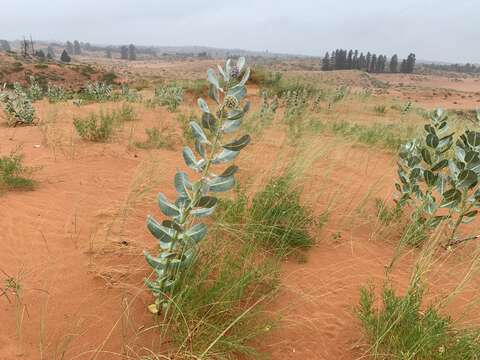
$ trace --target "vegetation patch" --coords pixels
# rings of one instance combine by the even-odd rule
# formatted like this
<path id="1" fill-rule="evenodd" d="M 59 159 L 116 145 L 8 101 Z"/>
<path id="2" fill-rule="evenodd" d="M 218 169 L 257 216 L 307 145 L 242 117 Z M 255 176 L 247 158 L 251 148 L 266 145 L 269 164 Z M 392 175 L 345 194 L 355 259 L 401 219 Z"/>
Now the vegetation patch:
<path id="1" fill-rule="evenodd" d="M 35 185 L 35 181 L 30 176 L 33 170 L 32 168 L 25 167 L 23 164 L 23 156 L 17 152 L 13 152 L 9 155 L 0 157 L 0 191 L 17 190 L 32 190 Z"/>
<path id="2" fill-rule="evenodd" d="M 392 288 L 388 285 L 383 288 L 381 299 L 383 306 L 379 309 L 375 308 L 376 300 L 373 288 L 361 288 L 360 303 L 357 311 L 370 344 L 369 353 L 376 359 L 390 359 L 395 358 L 400 359 L 433 360 L 447 359 L 451 360 L 478 359 L 480 352 L 480 333 L 477 329 L 463 330 L 456 329 L 449 317 L 441 315 L 433 305 L 422 310 L 422 302 L 424 290 L 419 284 L 413 284 L 404 296 L 397 296 Z"/>

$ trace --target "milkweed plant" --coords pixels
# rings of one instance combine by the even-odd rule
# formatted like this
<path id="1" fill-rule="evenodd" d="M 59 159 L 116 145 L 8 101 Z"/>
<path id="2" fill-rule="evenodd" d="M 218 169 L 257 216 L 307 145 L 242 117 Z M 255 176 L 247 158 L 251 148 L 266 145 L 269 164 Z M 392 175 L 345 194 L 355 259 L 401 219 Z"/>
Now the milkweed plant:
<path id="1" fill-rule="evenodd" d="M 218 66 L 219 75 L 212 69 L 207 70 L 207 78 L 210 85 L 209 97 L 213 100 L 215 109 L 211 109 L 203 98 L 198 98 L 198 105 L 201 111 L 201 121 L 191 121 L 189 124 L 195 140 L 195 152 L 188 146 L 183 147 L 183 158 L 187 167 L 196 173 L 195 179 L 191 179 L 185 171 L 178 171 L 174 177 L 174 186 L 178 196 L 173 202 L 160 192 L 157 198 L 160 210 L 166 218 L 160 222 L 150 215 L 147 219 L 147 228 L 158 242 L 160 250 L 159 254 L 153 255 L 144 250 L 145 260 L 153 270 L 151 278 L 145 279 L 145 284 L 152 291 L 155 301 L 148 308 L 152 313 L 157 314 L 168 310 L 181 276 L 196 257 L 198 246 L 207 233 L 207 225 L 200 220 L 213 214 L 218 201 L 214 194 L 229 191 L 235 186 L 235 173 L 239 170 L 236 165 L 225 166 L 220 170 L 213 169 L 233 161 L 250 141 L 250 135 L 245 135 L 232 139 L 231 134 L 240 128 L 243 117 L 250 107 L 250 103 L 244 100 L 247 90 L 245 85 L 250 75 L 250 69 L 245 66 L 245 57 L 240 57 L 235 65 L 231 59 L 227 60 L 223 68 Z"/>
<path id="2" fill-rule="evenodd" d="M 459 239 L 457 235 L 460 226 L 474 220 L 479 212 L 480 204 L 480 132 L 470 130 L 460 131 L 450 130 L 448 124 L 448 116 L 443 110 L 438 109 L 431 115 L 431 123 L 424 126 L 425 133 L 423 138 L 409 141 L 401 146 L 399 154 L 398 169 L 399 182 L 395 185 L 400 195 L 397 204 L 402 207 L 408 204 L 413 206 L 413 214 L 415 218 L 426 230 L 433 229 L 446 222 L 449 230 L 447 234 L 446 247 L 458 244 L 462 242 L 479 238 L 479 234 Z"/>

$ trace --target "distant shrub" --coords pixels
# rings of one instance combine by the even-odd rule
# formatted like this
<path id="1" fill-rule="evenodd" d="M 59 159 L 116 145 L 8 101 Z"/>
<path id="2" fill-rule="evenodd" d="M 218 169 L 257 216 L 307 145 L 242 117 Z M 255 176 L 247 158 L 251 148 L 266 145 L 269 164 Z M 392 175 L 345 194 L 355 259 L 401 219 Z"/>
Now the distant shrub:
<path id="1" fill-rule="evenodd" d="M 13 152 L 8 156 L 4 156 L 0 157 L 0 191 L 15 190 L 33 190 L 35 183 L 30 177 L 32 170 L 31 168 L 27 168 L 23 166 L 23 155 L 17 153 L 17 152 Z"/>
<path id="2" fill-rule="evenodd" d="M 74 118 L 74 126 L 79 136 L 86 140 L 97 142 L 104 142 L 110 139 L 114 131 L 115 127 L 115 118 L 113 114 L 105 112 L 100 112 L 98 115 L 94 113 L 90 113 L 87 117 L 81 118 Z"/>
<path id="3" fill-rule="evenodd" d="M 71 98 L 71 96 L 63 86 L 59 85 L 52 84 L 48 84 L 47 92 L 46 95 L 50 103 L 62 102 L 66 101 Z"/>
<path id="4" fill-rule="evenodd" d="M 41 100 L 42 99 L 44 95 L 43 90 L 39 83 L 34 76 L 30 76 L 29 80 L 30 84 L 30 85 L 27 92 L 28 97 L 33 101 Z"/>
<path id="5" fill-rule="evenodd" d="M 176 85 L 163 85 L 155 89 L 155 95 L 153 101 L 155 104 L 159 104 L 161 106 L 166 106 L 169 112 L 174 112 L 183 100 L 184 91 L 183 88 Z"/>
<path id="6" fill-rule="evenodd" d="M 16 83 L 12 91 L 7 91 L 1 94 L 0 95 L 0 100 L 4 105 L 4 110 L 6 114 L 7 119 L 7 123 L 11 126 L 16 126 L 20 124 L 26 125 L 33 124 L 35 117 L 35 110 L 28 96 L 24 91 L 20 85 Z"/>
<path id="7" fill-rule="evenodd" d="M 102 82 L 88 82 L 85 86 L 83 90 L 80 95 L 80 98 L 87 101 L 98 102 L 102 102 L 109 101 L 113 99 L 113 90 L 112 86 Z"/>
<path id="8" fill-rule="evenodd" d="M 69 63 L 71 61 L 71 57 L 70 56 L 67 52 L 68 51 L 64 50 L 63 51 L 61 55 L 60 60 L 65 63 Z"/>

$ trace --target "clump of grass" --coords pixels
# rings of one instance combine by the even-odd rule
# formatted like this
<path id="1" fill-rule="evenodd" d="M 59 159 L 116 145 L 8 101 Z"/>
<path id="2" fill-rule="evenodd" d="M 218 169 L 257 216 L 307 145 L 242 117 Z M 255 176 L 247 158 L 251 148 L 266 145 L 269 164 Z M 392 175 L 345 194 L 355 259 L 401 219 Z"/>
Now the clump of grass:
<path id="1" fill-rule="evenodd" d="M 390 207 L 381 199 L 376 198 L 378 199 L 375 199 L 375 204 L 377 211 L 377 216 L 381 222 L 385 225 L 389 225 L 390 224 L 394 221 L 399 219 L 399 218 L 402 214 L 402 210 L 398 205 Z"/>
<path id="2" fill-rule="evenodd" d="M 48 86 L 46 94 L 47 97 L 49 102 L 52 103 L 61 102 L 69 100 L 71 97 L 71 95 L 63 86 L 59 85 L 52 84 L 48 84 Z"/>
<path id="3" fill-rule="evenodd" d="M 17 190 L 34 190 L 35 182 L 30 176 L 33 170 L 32 168 L 25 167 L 23 164 L 23 155 L 15 151 L 9 155 L 0 157 L 0 191 Z"/>
<path id="4" fill-rule="evenodd" d="M 255 194 L 250 200 L 244 191 L 237 189 L 235 200 L 222 200 L 218 211 L 219 221 L 227 228 L 242 232 L 245 241 L 252 241 L 257 244 L 281 257 L 291 254 L 299 255 L 301 250 L 307 249 L 314 244 L 314 240 L 309 233 L 312 227 L 321 223 L 313 214 L 310 209 L 302 205 L 300 201 L 301 189 L 294 184 L 293 176 L 287 173 L 271 180 L 263 189 Z"/>
<path id="5" fill-rule="evenodd" d="M 423 287 L 414 283 L 407 291 L 404 296 L 397 296 L 390 286 L 385 286 L 382 292 L 382 308 L 377 310 L 374 306 L 376 300 L 373 288 L 362 287 L 360 297 L 360 304 L 358 308 L 358 314 L 371 345 L 369 351 L 374 359 L 409 359 L 426 360 L 447 359 L 451 360 L 478 359 L 480 352 L 480 330 L 461 330 L 455 329 L 450 318 L 440 314 L 434 306 L 429 306 L 423 311 L 421 307 L 424 291 Z"/>
<path id="6" fill-rule="evenodd" d="M 75 118 L 73 123 L 76 130 L 80 137 L 86 140 L 96 142 L 104 142 L 110 139 L 112 136 L 116 126 L 116 121 L 115 116 L 113 112 L 103 112 L 103 111 L 98 114 L 92 113 L 85 117 L 81 117 Z"/>
<path id="7" fill-rule="evenodd" d="M 312 130 L 316 132 L 329 132 L 335 135 L 350 138 L 352 138 L 357 141 L 369 145 L 377 145 L 389 149 L 396 150 L 408 139 L 414 136 L 416 132 L 416 128 L 412 125 L 396 124 L 390 124 L 374 123 L 370 125 L 357 124 L 348 122 L 344 120 L 340 121 L 323 121 L 316 119 L 310 122 Z"/>
<path id="8" fill-rule="evenodd" d="M 375 113 L 380 114 L 378 115 L 382 115 L 386 114 L 386 112 L 387 110 L 385 105 L 375 105 L 373 109 Z"/>
<path id="9" fill-rule="evenodd" d="M 121 107 L 116 113 L 115 116 L 119 118 L 117 120 L 129 122 L 127 121 L 133 121 L 137 119 L 137 115 L 134 108 L 130 105 L 126 103 L 124 103 Z"/>
<path id="10" fill-rule="evenodd" d="M 258 357 L 255 347 L 257 338 L 271 328 L 274 321 L 264 310 L 264 306 L 273 296 L 278 286 L 279 264 L 261 255 L 261 251 L 251 243 L 235 247 L 232 242 L 226 242 L 224 237 L 214 236 L 205 245 L 209 247 L 186 272 L 181 278 L 178 288 L 181 289 L 174 298 L 170 316 L 165 319 L 169 323 L 165 328 L 177 346 L 176 353 L 179 357 L 228 359 L 240 356 Z"/>
<path id="11" fill-rule="evenodd" d="M 147 136 L 146 140 L 142 142 L 136 142 L 135 146 L 142 149 L 161 149 L 159 148 L 174 149 L 174 139 L 172 136 L 172 132 L 165 128 L 161 130 L 156 127 L 151 128 L 144 129 Z"/>
<path id="12" fill-rule="evenodd" d="M 288 254 L 293 250 L 310 248 L 314 243 L 314 239 L 309 235 L 309 229 L 316 221 L 310 210 L 303 206 L 300 201 L 300 197 L 301 193 L 300 188 L 296 187 L 293 181 L 293 177 L 288 173 L 271 180 L 262 191 L 259 192 L 253 197 L 251 207 L 249 211 L 249 231 L 255 235 L 256 241 L 282 255 Z"/>

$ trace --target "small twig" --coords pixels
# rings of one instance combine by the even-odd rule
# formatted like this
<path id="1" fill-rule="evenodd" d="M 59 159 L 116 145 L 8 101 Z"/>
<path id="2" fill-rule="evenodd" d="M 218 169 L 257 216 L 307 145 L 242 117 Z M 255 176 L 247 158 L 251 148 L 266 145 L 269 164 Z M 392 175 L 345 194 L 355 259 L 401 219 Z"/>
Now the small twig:
<path id="1" fill-rule="evenodd" d="M 480 239 L 480 234 L 478 235 L 476 235 L 461 239 L 456 240 L 452 242 L 446 243 L 448 244 L 442 245 L 445 249 L 446 249 L 451 246 L 455 246 L 461 243 L 472 240 L 479 239 Z"/>

